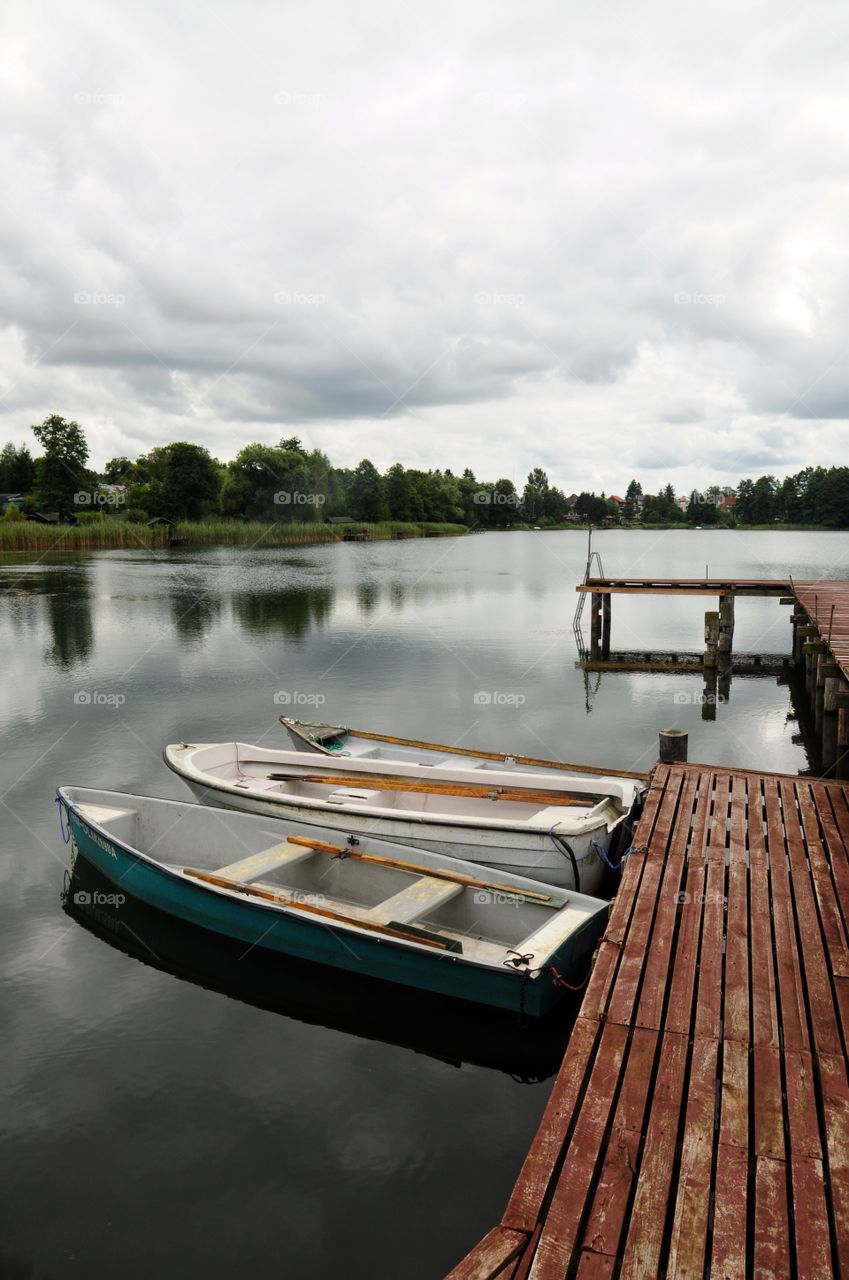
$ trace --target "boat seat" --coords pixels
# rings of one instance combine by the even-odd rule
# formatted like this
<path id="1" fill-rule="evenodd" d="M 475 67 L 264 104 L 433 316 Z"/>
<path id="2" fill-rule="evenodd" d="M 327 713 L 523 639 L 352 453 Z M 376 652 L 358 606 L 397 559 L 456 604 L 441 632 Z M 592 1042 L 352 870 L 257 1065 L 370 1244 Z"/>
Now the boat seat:
<path id="1" fill-rule="evenodd" d="M 135 816 L 136 810 L 132 809 L 108 806 L 83 801 L 78 807 L 81 813 L 92 821 L 100 825 L 106 825 L 120 818 Z"/>
<path id="2" fill-rule="evenodd" d="M 364 804 L 372 803 L 384 797 L 384 793 L 378 790 L 362 788 L 345 787 L 334 790 L 327 798 L 328 803 L 342 804 L 353 802 Z"/>
<path id="3" fill-rule="evenodd" d="M 464 887 L 461 883 L 425 876 L 418 879 L 396 894 L 380 903 L 369 911 L 366 918 L 373 921 L 386 924 L 393 922 L 408 924 L 424 916 L 463 892 Z"/>
<path id="4" fill-rule="evenodd" d="M 216 869 L 215 874 L 243 883 L 250 881 L 270 871 L 293 865 L 315 856 L 316 850 L 302 847 L 283 842 L 272 846 L 267 849 L 221 868 Z"/>
<path id="5" fill-rule="evenodd" d="M 581 817 L 592 807 L 588 804 L 585 811 L 580 807 L 550 806 L 539 810 L 528 817 L 527 821 L 530 826 L 543 828 L 550 830 L 561 822 L 568 818 L 574 822 L 576 818 Z"/>

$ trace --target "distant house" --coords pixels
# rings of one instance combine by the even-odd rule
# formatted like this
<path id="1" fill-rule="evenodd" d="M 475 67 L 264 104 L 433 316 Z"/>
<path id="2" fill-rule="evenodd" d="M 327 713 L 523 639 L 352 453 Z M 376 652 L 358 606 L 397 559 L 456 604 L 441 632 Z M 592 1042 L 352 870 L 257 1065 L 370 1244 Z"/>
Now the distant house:
<path id="1" fill-rule="evenodd" d="M 18 493 L 0 493 L 0 511 L 4 512 L 13 507 L 20 509 L 24 500 L 22 495 Z"/>
<path id="2" fill-rule="evenodd" d="M 675 501 L 676 505 L 683 511 L 687 510 L 689 506 L 689 498 L 683 495 L 676 497 Z"/>
<path id="3" fill-rule="evenodd" d="M 620 507 L 625 505 L 625 499 L 617 495 L 613 495 L 611 494 L 608 500 L 614 502 Z"/>
<path id="4" fill-rule="evenodd" d="M 733 509 L 737 503 L 737 497 L 734 495 L 721 495 L 717 502 L 717 506 L 722 509 Z"/>
<path id="5" fill-rule="evenodd" d="M 567 506 L 572 510 L 574 510 L 579 498 L 579 494 L 574 493 L 565 498 Z"/>

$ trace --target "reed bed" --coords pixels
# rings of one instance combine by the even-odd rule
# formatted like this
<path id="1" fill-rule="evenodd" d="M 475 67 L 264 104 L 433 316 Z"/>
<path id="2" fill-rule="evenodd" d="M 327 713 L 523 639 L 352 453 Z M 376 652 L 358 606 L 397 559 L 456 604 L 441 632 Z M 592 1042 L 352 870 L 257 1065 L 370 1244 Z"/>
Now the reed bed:
<path id="1" fill-rule="evenodd" d="M 332 526 L 318 522 L 245 522 L 230 520 L 207 520 L 196 522 L 179 522 L 172 528 L 165 525 L 152 526 L 106 517 L 100 520 L 78 525 L 43 525 L 27 521 L 0 521 L 0 552 L 33 551 L 39 552 L 114 549 L 150 549 L 167 548 L 171 538 L 187 539 L 187 546 L 269 546 L 306 545 L 341 541 L 349 532 L 366 532 L 370 540 L 389 540 L 397 537 L 412 538 L 434 535 L 460 535 L 466 533 L 466 526 L 456 524 L 389 522 L 344 526 Z"/>

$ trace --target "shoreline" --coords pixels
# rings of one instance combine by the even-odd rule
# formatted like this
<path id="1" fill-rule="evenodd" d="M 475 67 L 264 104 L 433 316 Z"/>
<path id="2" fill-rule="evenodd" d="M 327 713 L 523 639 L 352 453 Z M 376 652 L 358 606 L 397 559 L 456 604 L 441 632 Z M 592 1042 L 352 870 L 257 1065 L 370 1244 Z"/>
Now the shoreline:
<path id="1" fill-rule="evenodd" d="M 60 526 L 15 522 L 4 528 L 0 522 L 0 555 L 113 550 L 185 550 L 226 546 L 277 547 L 316 545 L 347 541 L 367 542 L 522 532 L 655 532 L 668 530 L 678 532 L 803 532 L 842 533 L 849 530 L 814 524 L 767 524 L 707 526 L 676 524 L 617 525 L 605 527 L 585 524 L 574 524 L 543 527 L 520 526 L 506 529 L 486 529 L 456 524 L 428 522 L 420 523 L 389 521 L 372 524 L 362 522 L 333 529 L 323 524 L 285 525 L 224 521 L 200 523 L 178 522 L 171 531 L 164 525 L 151 529 L 146 526 L 124 523 L 105 531 L 89 524 Z"/>

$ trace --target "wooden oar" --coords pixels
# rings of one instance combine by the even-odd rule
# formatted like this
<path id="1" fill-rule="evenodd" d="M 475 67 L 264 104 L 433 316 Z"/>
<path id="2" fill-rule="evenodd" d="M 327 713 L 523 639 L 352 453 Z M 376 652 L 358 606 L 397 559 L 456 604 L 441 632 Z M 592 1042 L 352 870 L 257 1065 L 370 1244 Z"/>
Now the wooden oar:
<path id="1" fill-rule="evenodd" d="M 566 806 L 582 805 L 588 807 L 598 801 L 593 797 L 555 790 L 536 790 L 529 788 L 489 786 L 482 784 L 463 784 L 390 777 L 378 777 L 370 774 L 343 775 L 269 773 L 268 780 L 310 782 L 329 786 L 465 797 Z"/>
<path id="2" fill-rule="evenodd" d="M 215 886 L 294 907 L 299 912 L 303 912 L 372 932 L 426 945 L 443 951 L 462 952 L 462 946 L 458 941 L 417 930 L 415 934 L 407 932 L 401 928 L 392 924 L 384 925 L 350 916 L 324 908 L 294 900 L 290 894 L 274 892 L 255 885 L 244 883 L 191 868 L 183 867 L 184 874 Z"/>
<path id="3" fill-rule="evenodd" d="M 288 836 L 286 842 L 336 856 L 349 857 L 361 861 L 395 868 L 425 876 L 452 881 L 473 888 L 485 889 L 498 893 L 508 894 L 544 905 L 560 907 L 569 900 L 566 896 L 559 896 L 478 879 L 462 873 L 386 857 L 357 850 L 349 846 L 344 847 L 306 838 Z"/>
<path id="4" fill-rule="evenodd" d="M 452 746 L 379 734 L 352 728 L 346 730 L 338 727 L 334 732 L 338 734 L 346 733 L 359 738 L 383 742 L 396 745 L 492 760 L 507 763 L 506 754 L 480 750 L 459 746 Z M 519 765 L 561 770 L 571 772 L 631 778 L 643 781 L 647 780 L 648 774 L 620 769 L 612 770 L 584 764 L 574 764 L 511 754 L 510 759 Z"/>

